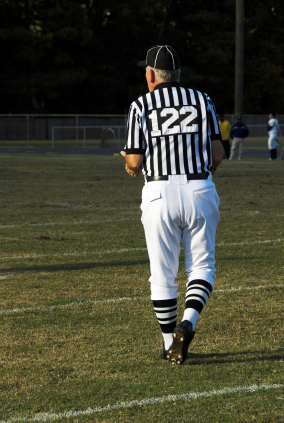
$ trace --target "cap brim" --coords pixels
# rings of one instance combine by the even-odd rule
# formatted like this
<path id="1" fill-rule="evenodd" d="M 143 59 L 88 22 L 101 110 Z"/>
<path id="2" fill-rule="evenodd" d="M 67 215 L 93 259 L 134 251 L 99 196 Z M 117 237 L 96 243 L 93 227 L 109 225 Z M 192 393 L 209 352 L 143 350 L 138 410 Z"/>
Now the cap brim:
<path id="1" fill-rule="evenodd" d="M 144 60 L 139 62 L 138 61 L 137 66 L 146 67 L 146 60 Z"/>

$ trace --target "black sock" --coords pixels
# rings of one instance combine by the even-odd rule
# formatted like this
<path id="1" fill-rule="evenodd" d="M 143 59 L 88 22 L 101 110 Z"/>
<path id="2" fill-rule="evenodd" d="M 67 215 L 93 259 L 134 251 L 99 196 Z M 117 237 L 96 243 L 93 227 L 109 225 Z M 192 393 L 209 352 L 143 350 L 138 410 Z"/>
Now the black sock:
<path id="1" fill-rule="evenodd" d="M 176 326 L 177 314 L 177 299 L 171 299 L 169 300 L 153 300 L 154 312 L 155 310 L 156 315 L 162 331 L 164 333 L 172 333 Z"/>

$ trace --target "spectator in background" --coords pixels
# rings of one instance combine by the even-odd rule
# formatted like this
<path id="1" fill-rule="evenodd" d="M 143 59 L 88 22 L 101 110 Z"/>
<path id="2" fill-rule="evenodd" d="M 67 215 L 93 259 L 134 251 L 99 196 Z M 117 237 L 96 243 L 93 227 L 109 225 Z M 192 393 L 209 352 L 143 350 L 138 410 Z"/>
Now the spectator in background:
<path id="1" fill-rule="evenodd" d="M 268 142 L 268 147 L 270 151 L 271 156 L 269 160 L 273 160 L 277 159 L 277 147 L 279 146 L 277 138 L 279 127 L 278 121 L 275 117 L 275 113 L 270 113 L 268 116 L 269 120 L 267 125 L 268 137 L 269 135 Z"/>
<path id="2" fill-rule="evenodd" d="M 229 139 L 231 127 L 229 121 L 225 120 L 223 114 L 220 114 L 219 119 L 219 123 L 218 121 L 222 134 L 222 140 L 221 142 L 223 146 L 224 150 L 224 156 L 223 158 L 229 159 L 230 155 L 230 143 Z"/>
<path id="3" fill-rule="evenodd" d="M 230 133 L 230 138 L 232 138 L 232 144 L 230 156 L 229 160 L 232 160 L 238 148 L 238 160 L 241 160 L 244 146 L 244 138 L 245 138 L 249 135 L 249 131 L 246 125 L 242 123 L 241 117 L 240 115 L 237 119 L 237 123 L 232 126 Z"/>

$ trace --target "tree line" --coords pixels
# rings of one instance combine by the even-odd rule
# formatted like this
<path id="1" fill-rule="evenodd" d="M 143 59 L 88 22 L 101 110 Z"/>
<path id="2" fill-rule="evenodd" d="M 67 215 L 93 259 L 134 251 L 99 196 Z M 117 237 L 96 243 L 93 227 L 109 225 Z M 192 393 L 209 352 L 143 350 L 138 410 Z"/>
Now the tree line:
<path id="1" fill-rule="evenodd" d="M 219 113 L 234 113 L 235 33 L 235 0 L 171 0 L 166 22 L 162 27 L 169 0 L 145 0 L 141 2 L 128 0 L 0 0 L 1 25 L 0 30 L 1 75 L 0 82 L 0 113 L 89 113 L 106 114 L 125 113 L 132 101 L 147 90 L 143 69 L 136 66 L 136 62 L 145 59 L 147 49 L 156 43 L 161 30 L 160 44 L 168 44 L 175 48 L 180 56 L 182 85 L 205 92 L 211 96 Z M 266 114 L 272 110 L 279 114 L 284 112 L 284 77 L 283 68 L 284 58 L 283 35 L 284 2 L 280 0 L 249 0 L 245 4 L 244 114 Z"/>

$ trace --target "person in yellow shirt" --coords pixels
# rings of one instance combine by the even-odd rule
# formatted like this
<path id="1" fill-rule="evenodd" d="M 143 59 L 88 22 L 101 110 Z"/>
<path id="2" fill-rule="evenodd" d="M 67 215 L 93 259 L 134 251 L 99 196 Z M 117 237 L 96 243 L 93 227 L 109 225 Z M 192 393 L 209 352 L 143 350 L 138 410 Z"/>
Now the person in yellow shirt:
<path id="1" fill-rule="evenodd" d="M 229 139 L 231 127 L 229 122 L 228 121 L 224 119 L 224 115 L 220 113 L 219 118 L 219 123 L 218 121 L 222 134 L 222 142 L 221 140 L 224 150 L 224 158 L 229 159 L 230 155 L 230 143 Z"/>

